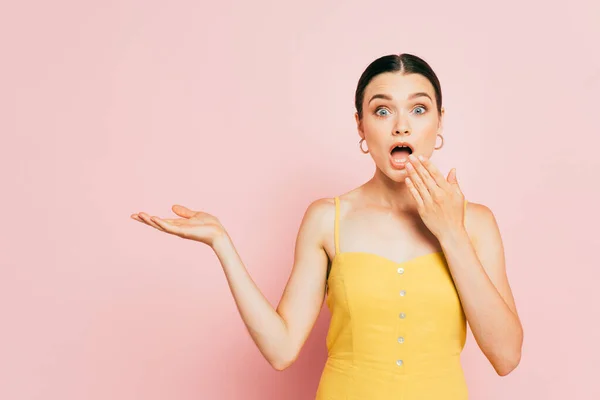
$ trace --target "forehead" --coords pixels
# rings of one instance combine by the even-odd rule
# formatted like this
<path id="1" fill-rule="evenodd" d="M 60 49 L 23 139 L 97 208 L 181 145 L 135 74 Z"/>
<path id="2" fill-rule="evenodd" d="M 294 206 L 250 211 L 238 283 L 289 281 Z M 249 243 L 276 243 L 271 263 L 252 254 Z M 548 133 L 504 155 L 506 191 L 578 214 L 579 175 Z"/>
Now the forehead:
<path id="1" fill-rule="evenodd" d="M 419 74 L 409 74 L 405 75 L 399 72 L 390 72 L 377 75 L 372 79 L 365 89 L 364 101 L 368 101 L 373 94 L 382 94 L 384 93 L 392 95 L 394 99 L 404 100 L 411 94 L 417 92 L 427 92 L 434 100 L 435 94 L 433 86 L 427 78 Z"/>

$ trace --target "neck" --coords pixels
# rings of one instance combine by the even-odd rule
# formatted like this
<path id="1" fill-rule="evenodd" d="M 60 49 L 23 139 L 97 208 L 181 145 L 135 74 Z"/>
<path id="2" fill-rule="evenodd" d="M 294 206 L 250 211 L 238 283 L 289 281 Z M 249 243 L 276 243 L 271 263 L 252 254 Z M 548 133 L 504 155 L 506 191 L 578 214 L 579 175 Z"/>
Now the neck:
<path id="1" fill-rule="evenodd" d="M 370 199 L 383 207 L 388 207 L 393 211 L 401 211 L 403 212 L 412 211 L 416 212 L 417 203 L 403 179 L 397 182 L 392 180 L 378 169 L 377 167 L 374 176 L 367 182 L 363 186 L 364 191 Z"/>

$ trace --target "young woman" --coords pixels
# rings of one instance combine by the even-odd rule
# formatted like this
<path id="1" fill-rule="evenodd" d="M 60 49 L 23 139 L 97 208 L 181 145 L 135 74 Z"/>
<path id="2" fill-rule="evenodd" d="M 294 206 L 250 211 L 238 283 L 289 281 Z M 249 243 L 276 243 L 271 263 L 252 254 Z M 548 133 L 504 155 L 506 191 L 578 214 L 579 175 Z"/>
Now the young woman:
<path id="1" fill-rule="evenodd" d="M 506 274 L 503 244 L 494 215 L 487 206 L 466 201 L 457 182 L 455 168 L 445 178 L 430 160 L 431 153 L 443 147 L 442 124 L 444 113 L 440 83 L 428 63 L 412 54 L 385 56 L 373 61 L 360 77 L 355 97 L 356 120 L 361 152 L 371 155 L 376 166 L 374 176 L 364 184 L 340 196 L 316 200 L 307 209 L 297 236 L 293 269 L 278 307 L 274 309 L 253 282 L 226 231 L 215 216 L 176 205 L 172 210 L 181 218 L 163 219 L 142 212 L 131 216 L 137 220 L 164 232 L 204 243 L 213 248 L 222 266 L 242 318 L 260 351 L 274 368 L 281 371 L 294 362 L 311 330 L 325 298 L 332 315 L 327 338 L 328 358 L 322 374 L 316 397 L 320 400 L 355 399 L 467 399 L 468 393 L 459 357 L 465 343 L 467 321 L 479 346 L 497 373 L 503 376 L 511 372 L 520 362 L 523 332 Z"/>

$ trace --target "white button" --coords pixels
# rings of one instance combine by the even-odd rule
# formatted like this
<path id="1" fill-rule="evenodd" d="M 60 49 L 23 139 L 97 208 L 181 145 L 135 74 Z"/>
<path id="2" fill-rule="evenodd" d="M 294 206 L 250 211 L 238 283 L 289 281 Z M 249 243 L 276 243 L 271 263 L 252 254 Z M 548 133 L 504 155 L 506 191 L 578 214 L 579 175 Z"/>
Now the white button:
<path id="1" fill-rule="evenodd" d="M 404 268 L 400 267 L 399 267 L 397 271 L 399 274 L 403 274 L 404 272 Z"/>
<path id="2" fill-rule="evenodd" d="M 403 319 L 406 317 L 406 314 L 404 313 L 400 313 L 399 316 L 402 320 Z"/>
<path id="3" fill-rule="evenodd" d="M 405 296 L 406 295 L 406 291 L 405 290 L 401 290 L 400 292 L 400 296 Z"/>
<path id="4" fill-rule="evenodd" d="M 402 366 L 403 365 L 403 361 L 401 360 L 397 360 L 396 363 L 398 366 Z"/>
<path id="5" fill-rule="evenodd" d="M 399 337 L 398 339 L 398 343 L 400 343 L 400 344 L 404 343 L 404 339 L 403 337 Z"/>

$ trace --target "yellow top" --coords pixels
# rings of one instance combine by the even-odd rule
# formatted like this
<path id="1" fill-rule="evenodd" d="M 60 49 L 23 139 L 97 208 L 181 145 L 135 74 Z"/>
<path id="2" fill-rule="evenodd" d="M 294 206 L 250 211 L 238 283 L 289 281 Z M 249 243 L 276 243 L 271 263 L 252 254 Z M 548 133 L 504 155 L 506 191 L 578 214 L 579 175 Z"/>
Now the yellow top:
<path id="1" fill-rule="evenodd" d="M 339 252 L 339 198 L 335 197 L 335 226 L 334 230 L 335 254 L 327 281 L 328 291 L 326 302 L 331 312 L 331 320 L 326 340 L 328 355 L 316 395 L 316 400 L 414 400 L 418 399 L 439 400 L 463 400 L 469 397 L 460 361 L 460 354 L 466 341 L 466 319 L 443 253 L 435 252 L 398 263 L 379 255 L 365 252 Z"/>

